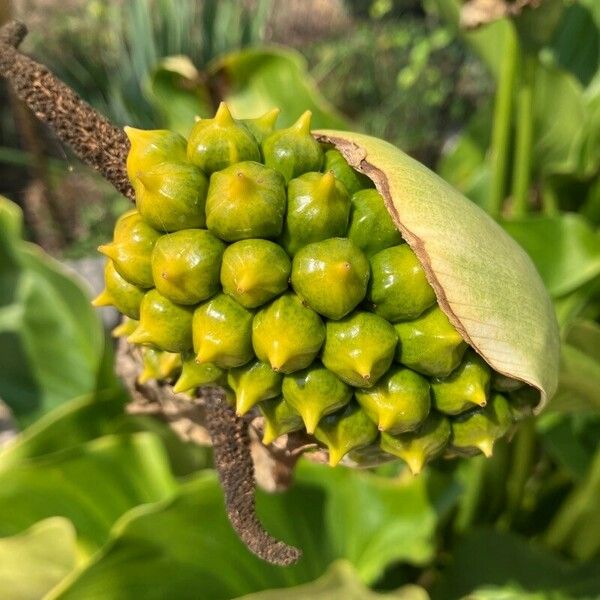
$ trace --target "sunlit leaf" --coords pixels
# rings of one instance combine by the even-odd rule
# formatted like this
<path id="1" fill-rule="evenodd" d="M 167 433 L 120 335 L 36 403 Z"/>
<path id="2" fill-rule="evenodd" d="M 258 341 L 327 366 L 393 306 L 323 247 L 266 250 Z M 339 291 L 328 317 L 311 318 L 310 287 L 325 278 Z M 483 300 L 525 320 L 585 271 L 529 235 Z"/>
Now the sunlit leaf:
<path id="1" fill-rule="evenodd" d="M 93 551 L 105 541 L 114 522 L 126 511 L 140 504 L 157 501 L 166 498 L 176 489 L 176 484 L 170 471 L 167 457 L 159 438 L 149 433 L 139 433 L 134 435 L 106 436 L 68 450 L 4 466 L 0 458 L 0 536 L 13 535 L 42 519 L 52 516 L 64 516 L 72 522 L 77 531 L 79 548 L 85 552 Z"/>
<path id="2" fill-rule="evenodd" d="M 379 599 L 400 600 L 429 600 L 429 596 L 423 588 L 415 585 L 407 585 L 395 591 L 386 593 L 379 593 L 371 591 L 358 579 L 352 566 L 347 561 L 337 561 L 330 566 L 326 573 L 314 582 L 291 588 L 264 591 L 244 596 L 236 600 L 330 600 L 335 597 L 345 600 L 375 600 Z"/>
<path id="3" fill-rule="evenodd" d="M 77 281 L 73 278 L 57 263 L 34 246 L 20 240 L 21 214 L 8 200 L 0 198 L 0 333 L 0 396 L 10 407 L 14 415 L 21 424 L 29 423 L 56 406 L 69 399 L 95 390 L 104 351 L 104 336 L 100 320 L 91 307 L 87 296 Z M 101 385 L 113 385 L 104 380 Z"/>
<path id="4" fill-rule="evenodd" d="M 36 523 L 23 533 L 10 537 L 0 538 L 0 588 L 2 597 L 7 600 L 38 600 L 61 580 L 76 566 L 76 534 L 73 526 L 68 520 L 61 517 L 53 517 Z"/>

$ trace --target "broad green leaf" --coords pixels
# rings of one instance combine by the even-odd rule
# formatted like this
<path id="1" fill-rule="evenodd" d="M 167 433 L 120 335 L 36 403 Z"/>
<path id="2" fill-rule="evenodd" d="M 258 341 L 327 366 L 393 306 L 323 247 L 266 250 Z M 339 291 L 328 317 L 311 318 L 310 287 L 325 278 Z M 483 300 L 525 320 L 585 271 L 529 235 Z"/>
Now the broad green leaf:
<path id="1" fill-rule="evenodd" d="M 214 111 L 209 91 L 201 75 L 188 57 L 182 56 L 166 57 L 160 62 L 151 77 L 146 93 L 163 119 L 162 126 L 168 129 L 176 131 L 183 135 L 187 136 L 197 116 L 204 118 L 211 116 Z"/>
<path id="2" fill-rule="evenodd" d="M 31 422 L 52 408 L 71 398 L 96 390 L 98 373 L 104 353 L 104 336 L 101 324 L 82 288 L 58 263 L 42 253 L 37 247 L 21 241 L 17 235 L 20 228 L 21 215 L 8 200 L 0 198 L 0 325 L 0 396 L 10 407 L 14 415 L 22 425 Z"/>
<path id="3" fill-rule="evenodd" d="M 297 565 L 281 568 L 266 564 L 251 554 L 238 539 L 228 522 L 224 510 L 222 493 L 215 475 L 207 472 L 184 484 L 175 499 L 129 511 L 114 527 L 110 542 L 84 567 L 57 591 L 55 598 L 109 597 L 113 598 L 188 598 L 190 590 L 201 589 L 204 597 L 214 600 L 234 597 L 262 590 L 290 587 L 311 581 L 322 575 L 333 559 L 344 558 L 350 561 L 363 584 L 373 582 L 390 565 L 401 559 L 419 565 L 434 557 L 435 533 L 439 520 L 454 504 L 458 490 L 444 477 L 427 476 L 395 480 L 343 468 L 332 470 L 326 466 L 302 462 L 296 472 L 296 482 L 287 492 L 277 495 L 258 493 L 257 505 L 260 518 L 267 530 L 280 538 L 303 549 L 303 557 Z"/>
<path id="4" fill-rule="evenodd" d="M 468 597 L 479 589 L 493 587 L 506 589 L 510 592 L 519 592 L 544 594 L 540 597 L 548 600 L 556 598 L 594 598 L 600 588 L 600 563 L 574 564 L 559 558 L 541 546 L 535 545 L 528 540 L 511 533 L 501 533 L 484 530 L 477 530 L 468 534 L 453 548 L 451 564 L 442 575 L 432 593 L 433 600 L 451 600 Z M 505 598 L 522 598 L 517 594 Z"/>
<path id="5" fill-rule="evenodd" d="M 300 469 L 302 481 L 324 486 L 328 493 L 325 509 L 328 537 L 334 549 L 335 556 L 345 558 L 352 562 L 362 580 L 371 583 L 381 575 L 386 565 L 401 561 L 417 565 L 424 565 L 433 558 L 435 551 L 434 537 L 437 525 L 446 512 L 454 506 L 460 493 L 459 486 L 431 471 L 424 477 L 385 478 L 361 470 L 337 469 L 328 472 L 325 466 L 306 464 Z"/>
<path id="6" fill-rule="evenodd" d="M 64 516 L 72 522 L 77 531 L 79 548 L 85 552 L 93 551 L 103 544 L 113 523 L 125 512 L 140 504 L 161 500 L 172 494 L 176 487 L 162 443 L 154 434 L 139 433 L 134 435 L 106 436 L 67 450 L 5 466 L 0 463 L 0 536 L 14 535 L 38 521 L 51 516 Z"/>
<path id="7" fill-rule="evenodd" d="M 265 591 L 243 596 L 237 600 L 329 600 L 336 598 L 347 600 L 375 600 L 379 599 L 400 600 L 430 600 L 427 592 L 421 587 L 414 585 L 407 585 L 395 591 L 386 593 L 377 593 L 370 590 L 358 579 L 355 572 L 350 563 L 343 561 L 337 561 L 331 565 L 326 573 L 314 582 L 291 588 Z"/>
<path id="8" fill-rule="evenodd" d="M 39 600 L 69 573 L 76 565 L 76 534 L 73 526 L 68 520 L 61 517 L 52 517 L 36 523 L 23 533 L 10 537 L 0 538 L 0 593 L 5 600 Z"/>
<path id="9" fill-rule="evenodd" d="M 113 433 L 133 433 L 143 431 L 148 431 L 160 436 L 175 475 L 181 476 L 212 465 L 210 448 L 182 442 L 167 424 L 148 416 L 125 414 L 125 404 L 130 400 L 123 390 L 113 390 L 89 395 L 66 402 L 42 417 L 23 432 L 15 441 L 0 452 L 0 468 L 5 468 L 25 459 L 38 457 L 62 450 L 69 449 L 96 438 Z"/>
<path id="10" fill-rule="evenodd" d="M 496 371 L 526 382 L 540 390 L 541 396 L 539 411 L 556 390 L 559 354 L 558 328 L 553 307 L 542 280 L 525 251 L 495 222 L 482 210 L 425 167 L 388 143 L 362 134 L 331 131 L 316 131 L 317 139 L 334 143 L 353 167 L 368 174 L 387 201 L 389 210 L 403 236 L 418 256 L 436 293 L 439 304 L 462 335 Z"/>
<path id="11" fill-rule="evenodd" d="M 218 91 L 221 99 L 227 102 L 235 116 L 239 118 L 250 118 L 258 116 L 274 108 L 282 109 L 277 124 L 280 127 L 290 126 L 307 108 L 313 112 L 312 123 L 313 127 L 324 127 L 347 128 L 349 123 L 319 93 L 315 84 L 308 72 L 305 59 L 296 51 L 281 47 L 248 49 L 228 54 L 211 63 L 207 70 L 212 84 Z"/>
<path id="12" fill-rule="evenodd" d="M 527 252 L 535 264 L 546 286 L 554 298 L 571 292 L 600 275 L 600 235 L 589 226 L 585 219 L 575 214 L 564 214 L 556 217 L 531 217 L 503 222 L 503 226 L 508 232 Z"/>

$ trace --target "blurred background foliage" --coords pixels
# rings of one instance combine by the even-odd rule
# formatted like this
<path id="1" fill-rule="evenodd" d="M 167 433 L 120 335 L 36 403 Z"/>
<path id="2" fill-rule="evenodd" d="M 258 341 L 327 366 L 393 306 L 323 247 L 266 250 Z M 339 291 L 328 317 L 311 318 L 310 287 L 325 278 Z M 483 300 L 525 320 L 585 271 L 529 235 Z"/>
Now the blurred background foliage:
<path id="1" fill-rule="evenodd" d="M 115 217 L 126 208 L 125 200 L 79 163 L 0 86 L 0 193 L 13 201 L 0 200 L 0 398 L 5 402 L 0 417 L 0 592 L 2 599 L 75 598 L 268 598 L 529 599 L 597 598 L 600 593 L 600 347 L 600 5 L 594 0 L 544 0 L 539 7 L 498 19 L 514 5 L 503 1 L 413 0 L 205 0 L 201 2 L 161 0 L 17 0 L 0 4 L 0 19 L 19 15 L 32 30 L 23 46 L 116 123 L 147 127 L 170 127 L 186 133 L 195 115 L 210 116 L 219 100 L 227 99 L 237 117 L 255 116 L 277 104 L 283 108 L 279 123 L 285 125 L 310 107 L 316 127 L 355 128 L 390 140 L 434 169 L 499 221 L 533 258 L 555 302 L 563 339 L 559 393 L 541 418 L 523 423 L 511 443 L 499 443 L 491 460 L 479 457 L 456 464 L 437 463 L 415 479 L 398 464 L 367 473 L 301 463 L 292 489 L 280 495 L 259 494 L 259 512 L 269 531 L 305 549 L 304 560 L 291 569 L 271 568 L 248 553 L 229 528 L 209 449 L 183 443 L 162 423 L 123 412 L 128 399 L 113 371 L 112 343 L 88 303 L 88 290 L 64 265 L 75 266 L 93 281 L 101 264 L 93 255 L 96 246 L 110 236 Z"/>

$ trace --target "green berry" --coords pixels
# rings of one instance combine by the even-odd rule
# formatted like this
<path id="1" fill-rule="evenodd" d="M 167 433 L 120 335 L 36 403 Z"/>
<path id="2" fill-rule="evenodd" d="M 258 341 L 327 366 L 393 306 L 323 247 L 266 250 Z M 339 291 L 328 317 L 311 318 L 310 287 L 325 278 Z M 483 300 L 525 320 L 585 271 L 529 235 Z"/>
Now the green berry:
<path id="1" fill-rule="evenodd" d="M 259 161 L 261 157 L 259 147 L 252 133 L 245 126 L 235 122 L 226 104 L 222 102 L 219 107 L 213 119 L 201 119 L 194 126 L 190 134 L 187 146 L 187 157 L 190 163 L 195 165 L 208 175 L 226 168 L 242 161 Z"/>
<path id="2" fill-rule="evenodd" d="M 370 259 L 371 267 L 371 277 L 368 295 L 369 300 L 373 303 L 373 311 L 392 323 L 405 320 L 415 319 L 436 302 L 436 296 L 425 275 L 424 270 L 416 256 L 408 245 L 403 244 L 380 251 Z"/>
<path id="3" fill-rule="evenodd" d="M 211 363 L 197 364 L 193 351 L 182 355 L 183 359 L 181 373 L 172 390 L 176 393 L 190 392 L 196 388 L 208 385 L 220 385 L 224 383 L 225 377 L 225 373 L 222 369 Z"/>
<path id="4" fill-rule="evenodd" d="M 156 380 L 160 381 L 169 379 L 177 373 L 181 368 L 181 356 L 177 353 L 166 352 L 149 347 L 142 347 L 141 350 L 143 369 L 136 380 L 140 384 L 144 384 L 152 380 Z"/>
<path id="5" fill-rule="evenodd" d="M 226 294 L 220 294 L 195 309 L 193 319 L 193 346 L 196 353 L 196 361 L 201 364 L 212 363 L 222 368 L 238 367 L 247 363 L 253 358 L 251 329 L 253 316 L 251 312 L 247 310 Z"/>
<path id="6" fill-rule="evenodd" d="M 404 460 L 414 475 L 419 474 L 426 463 L 440 455 L 449 442 L 451 434 L 451 427 L 449 419 L 438 413 L 432 412 L 420 427 L 414 431 L 395 435 L 385 432 L 381 434 L 380 446 L 385 451 Z"/>
<path id="7" fill-rule="evenodd" d="M 188 229 L 162 236 L 156 243 L 152 256 L 152 271 L 156 289 L 162 294 L 176 303 L 189 305 L 198 303 L 216 294 L 219 290 L 219 276 L 222 256 L 226 246 L 209 231 L 198 229 Z"/>
<path id="8" fill-rule="evenodd" d="M 228 386 L 236 393 L 236 411 L 239 416 L 246 414 L 251 409 L 259 402 L 280 396 L 282 383 L 283 375 L 272 370 L 268 364 L 259 361 L 255 361 L 246 365 L 230 370 L 227 377 Z"/>
<path id="9" fill-rule="evenodd" d="M 360 190 L 372 188 L 373 184 L 369 178 L 351 168 L 340 152 L 335 149 L 330 149 L 325 152 L 324 159 L 324 172 L 332 172 L 339 181 L 343 184 L 346 189 L 347 193 L 351 196 Z"/>
<path id="10" fill-rule="evenodd" d="M 452 435 L 451 444 L 453 449 L 459 453 L 469 455 L 481 452 L 487 457 L 492 455 L 494 443 L 498 439 L 504 436 L 508 431 L 513 423 L 513 416 L 509 405 L 505 397 L 499 394 L 494 394 L 486 406 L 456 417 L 452 422 Z"/>
<path id="11" fill-rule="evenodd" d="M 129 336 L 128 341 L 135 344 L 148 345 L 170 352 L 183 352 L 192 348 L 192 321 L 193 307 L 183 306 L 178 305 L 162 295 L 156 290 L 151 290 L 144 295 L 140 307 L 140 319 L 139 324 L 135 331 Z"/>
<path id="12" fill-rule="evenodd" d="M 324 240 L 333 237 L 342 237 L 346 235 L 350 208 L 350 202 L 346 191 L 341 183 L 337 181 L 332 173 L 318 173 L 310 172 L 288 182 L 288 192 L 287 213 L 281 243 L 289 254 L 293 255 L 301 248 L 307 244 Z"/>
<path id="13" fill-rule="evenodd" d="M 279 115 L 280 111 L 278 108 L 274 108 L 259 117 L 250 119 L 240 119 L 239 122 L 241 123 L 251 132 L 258 144 L 262 144 L 263 141 L 273 133 L 277 119 Z"/>
<path id="14" fill-rule="evenodd" d="M 369 257 L 385 249 L 402 243 L 402 236 L 393 222 L 385 205 L 383 197 L 374 188 L 355 192 L 351 198 L 350 222 L 347 236 Z"/>
<path id="15" fill-rule="evenodd" d="M 98 250 L 112 260 L 115 268 L 123 278 L 132 284 L 142 288 L 150 288 L 154 286 L 151 265 L 151 259 L 153 248 L 161 235 L 148 225 L 137 211 L 132 210 L 121 216 L 115 226 L 113 242 L 99 246 Z"/>
<path id="16" fill-rule="evenodd" d="M 225 250 L 221 267 L 220 278 L 223 290 L 243 306 L 247 308 L 256 308 L 266 303 L 285 291 L 288 287 L 288 281 L 291 269 L 291 262 L 288 256 L 280 246 L 271 241 L 259 239 L 240 240 L 232 244 Z"/>
<path id="17" fill-rule="evenodd" d="M 491 370 L 482 358 L 473 351 L 469 351 L 458 368 L 445 378 L 437 378 L 432 380 L 432 391 L 434 404 L 437 410 L 445 414 L 452 415 L 459 414 L 475 407 L 484 407 L 487 402 L 491 376 Z"/>
<path id="18" fill-rule="evenodd" d="M 205 208 L 208 185 L 208 181 L 205 175 L 193 165 L 181 163 L 165 162 L 146 170 L 138 172 L 134 185 L 136 193 L 136 204 L 140 213 L 146 222 L 158 231 L 165 232 L 171 232 L 189 228 L 203 228 L 206 224 Z"/>
<path id="19" fill-rule="evenodd" d="M 428 416 L 431 405 L 430 389 L 429 382 L 422 376 L 409 369 L 396 367 L 392 369 L 374 386 L 368 389 L 356 391 L 356 398 L 366 413 L 377 425 L 379 430 L 396 434 L 416 430 Z"/>
<path id="20" fill-rule="evenodd" d="M 377 315 L 366 312 L 356 312 L 339 321 L 329 321 L 326 325 L 326 338 L 322 355 L 322 360 L 325 366 L 332 371 L 345 382 L 356 387 L 372 387 L 388 369 L 392 362 L 397 342 L 397 337 L 392 325 Z"/>
<path id="21" fill-rule="evenodd" d="M 369 263 L 363 253 L 346 238 L 333 238 L 310 244 L 301 249 L 293 259 L 291 281 L 297 294 L 308 306 L 325 317 L 336 320 L 341 319 L 353 310 L 365 298 L 369 276 Z"/>
<path id="22" fill-rule="evenodd" d="M 325 328 L 319 316 L 312 310 L 304 306 L 299 298 L 295 294 L 287 293 L 274 301 L 256 314 L 252 328 L 252 339 L 254 350 L 258 359 L 271 365 L 272 369 L 284 373 L 290 373 L 308 367 L 316 357 L 325 339 Z"/>
<path id="23" fill-rule="evenodd" d="M 213 174 L 210 181 L 206 205 L 206 219 L 208 228 L 220 238 L 229 242 L 251 238 L 275 238 L 281 233 L 286 206 L 286 198 L 284 181 L 278 173 L 256 162 L 241 162 Z"/>
<path id="24" fill-rule="evenodd" d="M 180 134 L 166 130 L 142 130 L 125 126 L 124 130 L 130 142 L 130 150 L 128 154 L 126 166 L 129 179 L 134 185 L 139 172 L 146 171 L 165 161 L 175 162 L 185 162 L 187 141 Z"/>
<path id="25" fill-rule="evenodd" d="M 327 447 L 329 454 L 329 463 L 331 467 L 337 465 L 343 457 L 351 451 L 367 446 L 377 438 L 378 433 L 376 425 L 372 422 L 361 408 L 356 403 L 351 403 L 339 412 L 325 417 L 319 422 L 314 434 L 316 438 Z"/>
<path id="26" fill-rule="evenodd" d="M 446 377 L 459 365 L 467 348 L 467 344 L 448 319 L 446 315 L 438 306 L 434 306 L 415 320 L 394 324 L 399 341 L 396 357 L 397 361 L 425 375 L 436 377 Z"/>
<path id="27" fill-rule="evenodd" d="M 296 410 L 292 407 L 281 397 L 270 399 L 259 403 L 258 407 L 264 419 L 263 437 L 262 442 L 266 445 L 270 444 L 279 437 L 285 434 L 303 429 L 303 420 Z"/>
<path id="28" fill-rule="evenodd" d="M 126 280 L 117 272 L 112 261 L 108 260 L 106 263 L 104 272 L 105 280 L 105 289 L 91 302 L 94 307 L 113 306 L 123 314 L 133 319 L 139 319 L 141 302 L 144 296 L 144 290 L 137 287 Z"/>
<path id="29" fill-rule="evenodd" d="M 286 182 L 307 172 L 320 170 L 323 162 L 323 153 L 319 144 L 312 136 L 310 130 L 312 113 L 307 110 L 290 128 L 277 130 L 265 139 L 262 144 L 262 151 L 265 165 L 280 172 L 284 177 Z"/>
<path id="30" fill-rule="evenodd" d="M 284 377 L 282 386 L 283 396 L 287 403 L 293 407 L 302 417 L 307 433 L 312 434 L 322 417 L 335 411 L 347 404 L 352 399 L 352 389 L 330 371 L 319 364 L 315 363 L 306 369 Z"/>

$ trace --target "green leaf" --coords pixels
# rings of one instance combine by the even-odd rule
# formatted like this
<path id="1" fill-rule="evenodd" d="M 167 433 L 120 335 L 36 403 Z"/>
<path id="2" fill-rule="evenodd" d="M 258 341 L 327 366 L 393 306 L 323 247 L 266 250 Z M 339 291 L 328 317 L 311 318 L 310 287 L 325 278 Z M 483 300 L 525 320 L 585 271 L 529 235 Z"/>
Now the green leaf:
<path id="1" fill-rule="evenodd" d="M 274 108 L 282 109 L 277 124 L 280 127 L 290 126 L 305 110 L 312 110 L 312 127 L 348 128 L 348 122 L 325 99 L 318 91 L 314 81 L 308 73 L 305 59 L 296 51 L 283 48 L 271 47 L 265 48 L 247 49 L 225 55 L 208 65 L 208 73 L 212 84 L 219 91 L 220 99 L 226 100 L 236 118 L 250 118 L 258 116 Z"/>
<path id="2" fill-rule="evenodd" d="M 572 564 L 552 554 L 541 546 L 537 546 L 525 539 L 511 533 L 501 533 L 484 530 L 477 530 L 468 534 L 453 548 L 451 565 L 442 575 L 432 594 L 433 600 L 452 600 L 470 595 L 480 588 L 497 587 L 502 589 L 528 593 L 541 593 L 544 600 L 552 598 L 568 598 L 595 597 L 600 585 L 600 563 Z M 522 598 L 518 594 L 506 596 L 506 598 Z"/>
<path id="3" fill-rule="evenodd" d="M 586 220 L 578 215 L 570 213 L 554 217 L 531 217 L 503 222 L 503 226 L 508 232 L 527 252 L 535 264 L 546 286 L 553 297 L 559 297 L 571 292 L 600 275 L 600 235 L 590 227 Z"/>
<path id="4" fill-rule="evenodd" d="M 55 598 L 84 598 L 98 596 L 124 599 L 142 596 L 148 600 L 168 597 L 179 598 L 189 597 L 189 589 L 202 589 L 204 596 L 213 600 L 229 598 L 267 589 L 288 587 L 312 581 L 321 575 L 335 558 L 345 558 L 351 561 L 362 583 L 373 582 L 391 564 L 401 559 L 419 565 L 433 558 L 435 550 L 435 533 L 439 520 L 454 504 L 458 491 L 445 477 L 437 476 L 389 480 L 369 473 L 302 462 L 297 470 L 295 484 L 282 495 L 258 494 L 257 505 L 259 515 L 267 530 L 276 536 L 303 549 L 303 557 L 296 566 L 281 568 L 267 564 L 250 554 L 233 532 L 225 514 L 222 493 L 215 475 L 207 472 L 184 484 L 173 500 L 135 509 L 123 516 L 113 529 L 111 540 L 84 568 L 61 587 Z"/>
<path id="5" fill-rule="evenodd" d="M 421 164 L 386 142 L 360 134 L 325 130 L 315 132 L 319 140 L 334 143 L 353 167 L 369 175 L 388 203 L 389 212 L 403 236 L 419 258 L 436 293 L 439 305 L 462 335 L 496 371 L 530 384 L 541 391 L 540 410 L 557 389 L 559 346 L 558 328 L 551 300 L 535 267 L 523 249 L 495 222 L 482 210 Z"/>
<path id="6" fill-rule="evenodd" d="M 427 592 L 421 587 L 414 585 L 408 585 L 389 593 L 377 593 L 370 590 L 358 579 L 355 572 L 350 563 L 346 561 L 336 561 L 329 568 L 325 574 L 314 582 L 291 588 L 265 591 L 243 596 L 237 600 L 330 600 L 335 597 L 345 600 L 375 600 L 379 599 L 400 600 L 430 600 Z"/>
<path id="7" fill-rule="evenodd" d="M 102 437 L 73 448 L 37 458 L 4 465 L 0 459 L 0 535 L 13 535 L 44 518 L 57 515 L 67 517 L 77 529 L 79 548 L 85 552 L 93 551 L 103 544 L 113 523 L 126 511 L 140 504 L 164 499 L 174 492 L 176 484 L 170 472 L 167 457 L 159 438 L 149 432 L 130 435 Z"/>
<path id="8" fill-rule="evenodd" d="M 2 597 L 7 600 L 38 600 L 61 580 L 76 566 L 76 534 L 73 526 L 66 518 L 54 517 L 36 523 L 23 533 L 7 538 L 0 538 L 0 577 Z"/>
<path id="9" fill-rule="evenodd" d="M 104 336 L 101 324 L 82 288 L 58 263 L 42 253 L 38 248 L 19 239 L 18 233 L 21 228 L 21 214 L 7 199 L 0 198 L 0 275 L 0 368 L 2 375 L 0 382 L 0 396 L 6 402 L 21 425 L 31 422 L 54 407 L 71 398 L 93 391 L 97 385 L 97 379 L 104 352 Z"/>
<path id="10" fill-rule="evenodd" d="M 336 556 L 346 558 L 354 564 L 358 574 L 363 581 L 371 583 L 381 576 L 386 565 L 401 561 L 417 565 L 427 564 L 433 557 L 435 552 L 434 537 L 437 525 L 446 512 L 456 504 L 460 491 L 459 486 L 431 471 L 424 477 L 411 477 L 390 479 L 359 470 L 339 469 L 327 471 L 327 467 L 304 463 L 298 474 L 302 481 L 324 486 L 328 496 L 325 510 L 328 538 L 334 549 Z"/>

